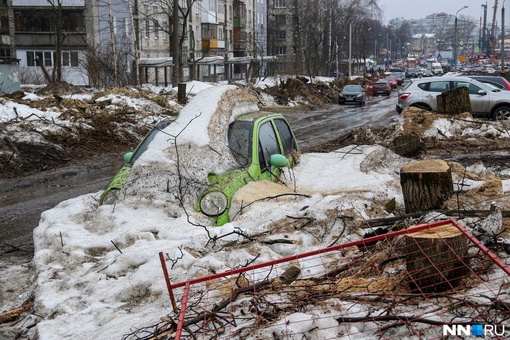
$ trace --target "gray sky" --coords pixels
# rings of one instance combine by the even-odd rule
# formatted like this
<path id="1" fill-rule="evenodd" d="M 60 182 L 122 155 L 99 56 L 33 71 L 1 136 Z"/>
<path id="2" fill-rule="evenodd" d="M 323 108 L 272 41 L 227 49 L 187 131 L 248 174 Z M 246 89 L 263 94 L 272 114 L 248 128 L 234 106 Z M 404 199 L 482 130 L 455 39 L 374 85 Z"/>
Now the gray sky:
<path id="1" fill-rule="evenodd" d="M 484 0 L 459 0 L 455 1 L 451 0 L 380 0 L 379 3 L 384 15 L 383 19 L 385 23 L 396 17 L 403 17 L 407 19 L 420 19 L 430 14 L 443 12 L 448 14 L 455 15 L 458 10 L 466 5 L 469 7 L 459 12 L 458 15 L 469 16 L 474 17 L 478 22 L 483 16 L 483 9 L 482 4 L 487 4 L 487 22 L 492 24 L 492 19 L 494 12 L 494 7 L 495 0 L 486 1 Z M 510 0 L 508 4 L 504 0 L 499 0 L 497 9 L 496 22 L 501 23 L 501 7 L 505 4 L 505 23 L 510 23 Z"/>

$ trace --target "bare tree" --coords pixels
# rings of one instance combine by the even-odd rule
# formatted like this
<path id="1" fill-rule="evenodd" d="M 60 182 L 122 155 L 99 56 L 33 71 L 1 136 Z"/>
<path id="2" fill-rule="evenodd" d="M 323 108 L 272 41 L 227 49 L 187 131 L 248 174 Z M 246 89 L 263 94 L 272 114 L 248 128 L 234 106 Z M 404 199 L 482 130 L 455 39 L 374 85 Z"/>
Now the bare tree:
<path id="1" fill-rule="evenodd" d="M 62 81 L 62 47 L 66 36 L 63 32 L 64 27 L 63 14 L 63 7 L 62 0 L 46 0 L 52 7 L 54 16 L 52 17 L 51 24 L 54 32 L 55 38 L 55 58 L 51 78 L 46 80 L 50 83 Z"/>

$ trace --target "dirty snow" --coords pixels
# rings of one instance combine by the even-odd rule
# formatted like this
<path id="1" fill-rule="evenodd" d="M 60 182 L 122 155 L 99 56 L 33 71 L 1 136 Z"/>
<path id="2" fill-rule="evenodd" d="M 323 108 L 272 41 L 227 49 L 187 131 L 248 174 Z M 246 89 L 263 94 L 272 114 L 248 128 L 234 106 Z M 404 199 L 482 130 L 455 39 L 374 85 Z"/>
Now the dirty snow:
<path id="1" fill-rule="evenodd" d="M 162 250 L 172 259 L 178 259 L 170 272 L 173 281 L 182 281 L 233 268 L 252 259 L 252 255 L 242 250 L 232 253 L 225 251 L 218 252 L 206 247 L 209 238 L 202 227 L 193 226 L 188 222 L 204 222 L 203 217 L 196 214 L 191 206 L 187 206 L 187 214 L 174 203 L 168 201 L 168 194 L 155 184 L 154 178 L 169 165 L 173 164 L 173 141 L 195 147 L 202 151 L 213 141 L 219 145 L 226 139 L 211 140 L 211 132 L 202 120 L 207 121 L 217 112 L 220 98 L 233 87 L 229 86 L 205 86 L 182 112 L 177 124 L 173 124 L 154 142 L 133 171 L 132 177 L 137 179 L 129 190 L 129 199 L 122 200 L 114 206 L 98 206 L 99 192 L 70 199 L 43 213 L 39 225 L 34 232 L 35 251 L 34 260 L 37 276 L 36 304 L 34 313 L 41 318 L 33 331 L 39 339 L 118 339 L 136 329 L 155 324 L 170 311 L 170 303 L 158 256 Z M 249 233 L 267 230 L 272 223 L 288 214 L 298 216 L 308 213 L 319 219 L 326 218 L 326 211 L 332 209 L 357 211 L 359 219 L 388 216 L 380 206 L 394 197 L 399 208 L 403 205 L 399 184 L 399 169 L 410 160 L 395 155 L 392 151 L 379 146 L 357 146 L 343 148 L 328 154 L 302 154 L 300 165 L 283 173 L 283 183 L 266 193 L 268 197 L 273 192 L 291 192 L 308 195 L 272 201 L 262 201 L 251 205 L 229 223 L 221 227 L 206 227 L 211 237 L 227 234 L 233 230 L 243 230 Z M 272 331 L 281 332 L 288 319 L 301 321 L 301 328 L 292 330 L 295 334 L 318 327 L 323 329 L 323 338 L 335 338 L 344 327 L 335 322 L 324 324 L 325 319 L 313 320 L 309 314 L 296 313 L 284 317 L 264 332 L 269 336 Z M 205 156 L 198 156 L 191 151 L 183 157 L 198 162 L 198 167 L 221 171 L 226 169 L 222 161 L 229 161 L 210 152 Z M 299 240 L 289 252 L 295 254 L 326 246 L 310 235 L 296 230 L 293 237 Z M 259 262 L 288 255 L 289 250 L 259 246 Z M 453 123 L 449 120 L 436 120 L 434 127 L 447 135 L 460 132 L 460 122 Z M 243 202 L 242 195 L 262 183 L 251 183 L 238 193 L 237 202 Z M 160 204 L 150 204 L 136 194 L 141 191 L 150 193 L 150 200 Z M 240 113 L 252 105 L 230 105 L 233 111 Z M 2 105 L 1 120 L 4 114 L 12 115 L 12 105 Z M 505 194 L 509 193 L 510 185 L 507 180 L 502 180 L 502 189 Z M 29 116 L 24 107 L 18 106 L 18 114 Z M 36 112 L 51 119 L 55 112 Z M 469 170 L 481 172 L 487 170 L 481 165 Z M 349 325 L 351 331 L 362 324 Z M 192 249 L 200 250 L 200 257 L 195 253 Z M 199 84 L 194 84 L 190 90 L 197 89 Z M 327 312 L 317 309 L 317 315 Z M 207 172 L 198 172 L 201 177 Z M 349 235 L 350 239 L 360 236 Z M 360 309 L 360 315 L 367 312 Z"/>

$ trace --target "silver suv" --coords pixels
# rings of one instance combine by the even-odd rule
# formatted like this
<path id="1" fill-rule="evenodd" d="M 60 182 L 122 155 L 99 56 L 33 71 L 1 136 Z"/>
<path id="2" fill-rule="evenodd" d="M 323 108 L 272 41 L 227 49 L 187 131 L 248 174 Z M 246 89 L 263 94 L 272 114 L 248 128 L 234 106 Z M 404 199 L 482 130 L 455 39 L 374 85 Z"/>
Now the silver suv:
<path id="1" fill-rule="evenodd" d="M 501 91 L 469 77 L 449 76 L 442 76 L 440 77 L 432 77 L 412 80 L 399 90 L 398 95 L 398 101 L 396 107 L 396 112 L 401 113 L 404 107 L 412 106 L 431 111 L 437 111 L 437 96 L 449 90 L 460 87 L 468 87 L 471 104 L 474 116 L 480 116 L 494 120 L 501 120 L 510 119 L 510 91 Z"/>

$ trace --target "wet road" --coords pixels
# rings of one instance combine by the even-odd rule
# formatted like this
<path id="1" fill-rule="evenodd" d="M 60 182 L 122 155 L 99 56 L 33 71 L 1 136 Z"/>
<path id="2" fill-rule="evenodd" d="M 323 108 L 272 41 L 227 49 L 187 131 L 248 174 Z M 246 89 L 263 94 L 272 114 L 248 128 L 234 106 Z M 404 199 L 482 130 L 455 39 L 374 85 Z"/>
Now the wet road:
<path id="1" fill-rule="evenodd" d="M 0 179 L 0 227 L 1 243 L 10 244 L 31 243 L 33 229 L 37 226 L 42 212 L 53 207 L 62 201 L 88 193 L 94 193 L 103 190 L 122 164 L 122 159 L 120 155 L 101 155 L 81 166 L 74 166 L 46 172 L 14 180 L 8 180 Z M 285 114 L 294 130 L 303 152 L 309 147 L 334 139 L 350 130 L 366 125 L 371 127 L 386 125 L 398 116 L 394 109 L 396 101 L 396 91 L 389 97 L 368 98 L 366 106 L 362 107 L 355 105 L 332 105 L 329 109 L 318 111 L 295 111 Z"/>
<path id="2" fill-rule="evenodd" d="M 397 94 L 395 90 L 390 97 L 382 96 L 367 99 L 366 105 L 362 107 L 354 104 L 344 105 L 332 105 L 329 109 L 325 110 L 304 112 L 295 112 L 284 114 L 292 127 L 302 150 L 304 151 L 311 146 L 321 144 L 328 141 L 333 140 L 339 136 L 346 134 L 350 130 L 356 129 L 363 126 L 367 127 L 377 127 L 386 126 L 400 116 L 395 112 L 396 97 Z"/>

